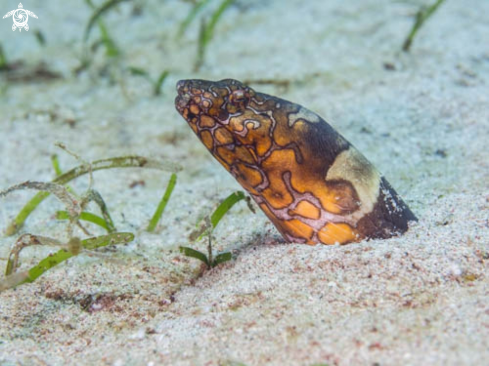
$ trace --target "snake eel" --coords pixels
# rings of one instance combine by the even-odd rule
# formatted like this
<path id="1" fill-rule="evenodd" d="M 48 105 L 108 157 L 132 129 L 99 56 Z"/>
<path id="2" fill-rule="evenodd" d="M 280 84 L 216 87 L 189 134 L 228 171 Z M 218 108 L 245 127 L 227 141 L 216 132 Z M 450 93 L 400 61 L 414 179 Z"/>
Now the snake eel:
<path id="1" fill-rule="evenodd" d="M 182 80 L 177 83 L 176 109 L 210 152 L 252 197 L 282 235 L 287 242 L 311 244 L 346 244 L 367 239 L 386 238 L 402 234 L 407 230 L 409 221 L 417 220 L 415 216 L 387 181 L 367 159 L 350 143 L 318 115 L 302 106 L 279 98 L 258 92 L 236 80 L 228 79 L 215 82 L 200 80 Z"/>

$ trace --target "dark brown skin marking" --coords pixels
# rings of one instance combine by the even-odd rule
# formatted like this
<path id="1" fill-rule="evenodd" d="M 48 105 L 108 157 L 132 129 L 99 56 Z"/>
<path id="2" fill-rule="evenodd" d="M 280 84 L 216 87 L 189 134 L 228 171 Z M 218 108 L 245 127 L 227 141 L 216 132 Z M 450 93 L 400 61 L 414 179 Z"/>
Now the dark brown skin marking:
<path id="1" fill-rule="evenodd" d="M 404 233 L 408 228 L 408 222 L 418 220 L 390 185 L 365 158 L 345 139 L 319 116 L 299 105 L 268 95 L 257 92 L 236 80 L 228 79 L 216 82 L 200 80 L 182 80 L 177 83 L 178 95 L 175 102 L 178 111 L 212 154 L 238 181 L 249 193 L 287 241 L 311 244 L 344 244 L 372 238 L 387 238 Z"/>

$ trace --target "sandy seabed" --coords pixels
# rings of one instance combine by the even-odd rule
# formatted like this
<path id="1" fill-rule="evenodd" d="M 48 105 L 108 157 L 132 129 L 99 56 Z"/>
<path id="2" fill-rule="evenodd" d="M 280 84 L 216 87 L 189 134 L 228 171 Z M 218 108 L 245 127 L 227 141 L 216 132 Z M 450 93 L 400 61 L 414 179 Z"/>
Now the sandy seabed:
<path id="1" fill-rule="evenodd" d="M 178 27 L 191 7 L 183 1 L 141 1 L 141 13 L 135 14 L 133 4 L 126 3 L 103 19 L 123 54 L 113 67 L 103 72 L 106 58 L 100 48 L 91 69 L 75 77 L 71 71 L 78 66 L 83 32 L 91 13 L 85 2 L 31 1 L 23 5 L 39 17 L 29 18 L 30 32 L 11 32 L 11 18 L 0 23 L 1 42 L 9 61 L 24 60 L 33 67 L 42 60 L 64 78 L 49 81 L 33 80 L 10 82 L 0 75 L 0 188 L 28 180 L 47 181 L 53 178 L 50 155 L 58 152 L 63 170 L 78 163 L 52 145 L 59 140 L 88 160 L 133 153 L 180 163 L 184 169 L 156 234 L 143 232 L 168 181 L 169 173 L 135 169 L 95 173 L 95 187 L 105 197 L 118 230 L 136 232 L 135 242 L 97 254 L 85 253 L 46 273 L 37 282 L 0 293 L 0 365 L 314 365 L 481 365 L 489 359 L 489 298 L 487 276 L 489 257 L 489 42 L 489 1 L 447 1 L 420 32 L 409 55 L 399 51 L 421 1 L 312 1 L 278 0 L 270 1 L 237 1 L 219 22 L 201 72 L 193 72 L 198 25 L 192 25 L 180 40 L 175 40 Z M 178 253 L 178 245 L 189 245 L 188 235 L 201 216 L 239 186 L 208 153 L 173 107 L 175 81 L 184 78 L 222 79 L 231 77 L 241 80 L 273 79 L 290 81 L 289 86 L 257 85 L 255 89 L 305 105 L 328 120 L 382 171 L 420 219 L 403 237 L 342 246 L 310 246 L 280 243 L 276 231 L 261 212 L 253 216 L 243 203 L 236 206 L 217 228 L 215 250 L 233 250 L 234 260 L 204 273 L 199 263 Z M 64 239 L 64 224 L 53 219 L 53 213 L 63 207 L 51 197 L 31 216 L 22 231 Z M 155 77 L 164 69 L 172 70 L 160 97 L 153 97 L 147 81 L 120 71 L 129 65 L 145 68 Z M 17 192 L 0 201 L 0 225 L 3 230 L 33 192 Z M 22 253 L 22 269 L 27 269 L 49 253 L 52 248 L 29 248 Z M 0 268 L 4 268 L 14 237 L 0 237 Z M 44 34 L 47 44 L 40 47 L 33 35 L 36 28 Z M 71 185 L 80 193 L 88 186 L 83 177 Z M 18 5 L 11 1 L 0 10 L 5 13 Z M 95 27 L 90 42 L 100 36 Z M 203 251 L 204 242 L 193 245 Z"/>

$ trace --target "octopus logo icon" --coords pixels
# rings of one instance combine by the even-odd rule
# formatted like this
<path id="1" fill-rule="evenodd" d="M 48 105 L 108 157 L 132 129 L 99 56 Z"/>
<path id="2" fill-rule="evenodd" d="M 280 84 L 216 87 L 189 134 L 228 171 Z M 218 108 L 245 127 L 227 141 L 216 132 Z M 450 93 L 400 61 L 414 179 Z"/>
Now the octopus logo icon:
<path id="1" fill-rule="evenodd" d="M 18 9 L 13 10 L 9 12 L 3 17 L 4 19 L 8 17 L 13 16 L 13 21 L 12 30 L 14 31 L 18 28 L 20 33 L 23 27 L 27 32 L 29 29 L 28 23 L 29 15 L 35 18 L 38 18 L 33 12 L 23 9 L 23 5 L 19 2 Z"/>

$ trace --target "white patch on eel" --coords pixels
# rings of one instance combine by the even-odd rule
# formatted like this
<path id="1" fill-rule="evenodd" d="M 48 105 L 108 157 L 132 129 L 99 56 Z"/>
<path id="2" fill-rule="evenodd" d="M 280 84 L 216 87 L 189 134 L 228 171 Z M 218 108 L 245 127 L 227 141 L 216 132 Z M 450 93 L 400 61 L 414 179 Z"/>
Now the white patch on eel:
<path id="1" fill-rule="evenodd" d="M 300 107 L 299 111 L 296 113 L 289 114 L 288 119 L 289 117 L 288 125 L 289 123 L 289 127 L 292 127 L 297 121 L 302 120 L 312 123 L 319 123 L 321 119 L 320 118 L 317 114 L 303 107 Z"/>
<path id="2" fill-rule="evenodd" d="M 333 164 L 329 169 L 326 176 L 326 181 L 337 180 L 345 180 L 350 182 L 355 189 L 361 204 L 360 209 L 351 214 L 349 218 L 357 221 L 372 211 L 379 196 L 381 177 L 379 173 L 371 163 L 359 152 L 352 146 L 349 149 L 342 152 L 337 156 Z"/>

